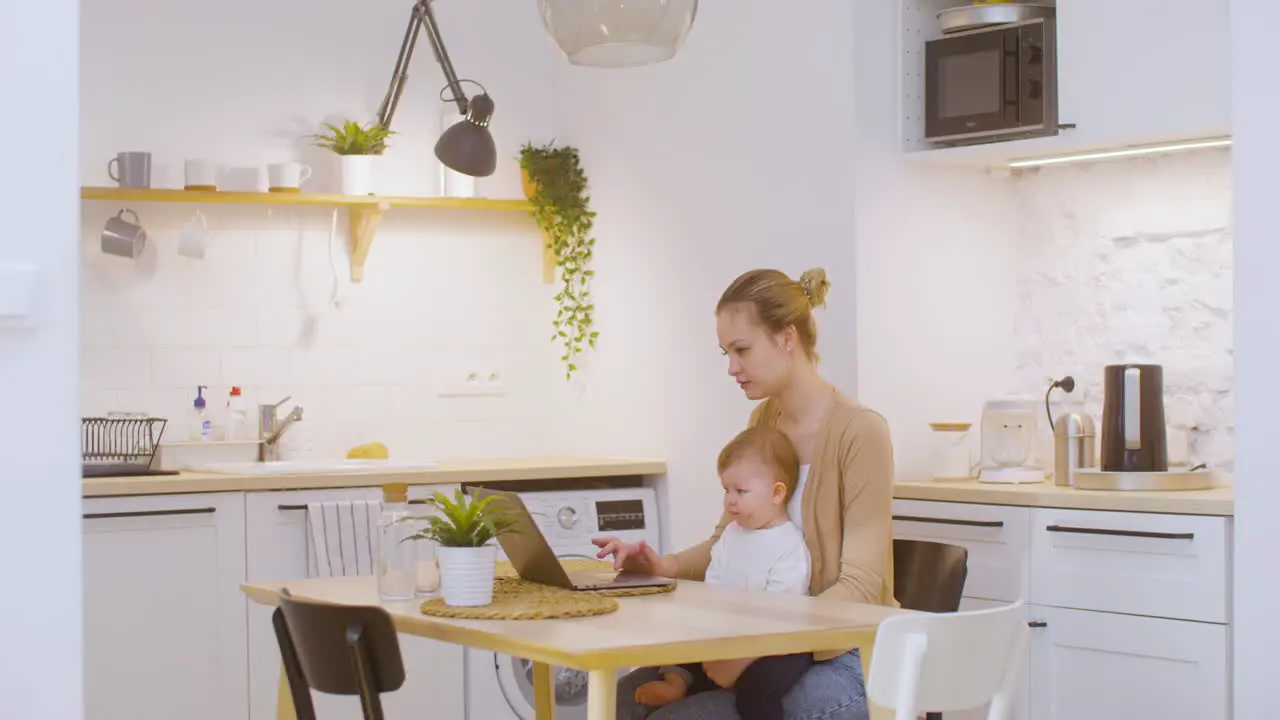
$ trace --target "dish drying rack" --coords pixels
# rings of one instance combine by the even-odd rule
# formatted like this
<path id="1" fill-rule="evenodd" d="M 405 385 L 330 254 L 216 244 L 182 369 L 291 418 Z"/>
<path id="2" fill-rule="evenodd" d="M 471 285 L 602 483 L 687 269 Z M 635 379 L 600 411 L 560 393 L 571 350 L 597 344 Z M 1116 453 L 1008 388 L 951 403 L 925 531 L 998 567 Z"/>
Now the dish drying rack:
<path id="1" fill-rule="evenodd" d="M 158 474 L 150 469 L 168 420 L 141 414 L 113 414 L 106 417 L 83 417 L 81 427 L 83 477 L 105 477 Z"/>

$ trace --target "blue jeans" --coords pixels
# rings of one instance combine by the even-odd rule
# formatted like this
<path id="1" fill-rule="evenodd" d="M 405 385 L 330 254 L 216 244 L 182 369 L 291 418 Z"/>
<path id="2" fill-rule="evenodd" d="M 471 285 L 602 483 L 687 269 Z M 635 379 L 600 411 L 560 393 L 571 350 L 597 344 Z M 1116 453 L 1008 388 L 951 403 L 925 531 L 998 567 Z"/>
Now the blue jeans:
<path id="1" fill-rule="evenodd" d="M 859 650 L 853 650 L 838 657 L 813 665 L 785 697 L 783 701 L 785 720 L 869 720 L 869 716 Z M 646 682 L 659 679 L 658 668 L 640 668 L 623 677 L 619 682 L 617 698 L 617 720 L 738 720 L 733 694 L 725 690 L 701 693 L 661 708 L 651 708 L 635 702 L 635 689 Z"/>

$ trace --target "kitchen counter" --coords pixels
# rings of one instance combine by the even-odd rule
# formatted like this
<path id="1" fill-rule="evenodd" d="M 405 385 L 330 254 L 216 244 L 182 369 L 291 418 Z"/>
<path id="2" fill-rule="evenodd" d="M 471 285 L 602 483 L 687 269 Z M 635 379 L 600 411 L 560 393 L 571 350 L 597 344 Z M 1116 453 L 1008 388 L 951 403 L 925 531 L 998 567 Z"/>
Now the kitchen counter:
<path id="1" fill-rule="evenodd" d="M 178 475 L 101 478 L 83 479 L 82 497 L 97 497 L 194 493 L 313 489 L 378 486 L 387 482 L 404 482 L 412 485 L 606 477 L 665 474 L 666 461 L 647 459 L 620 458 L 542 457 L 538 458 L 488 459 L 442 461 L 433 469 L 408 471 L 401 469 L 384 471 L 317 473 L 290 475 L 240 475 L 200 472 L 182 472 Z"/>
<path id="2" fill-rule="evenodd" d="M 1015 485 L 980 483 L 976 480 L 952 481 L 900 481 L 894 484 L 894 498 L 903 499 L 1034 507 L 1225 516 L 1234 515 L 1234 491 L 1230 485 L 1205 490 L 1189 491 L 1095 491 L 1055 485 L 1051 482 Z"/>

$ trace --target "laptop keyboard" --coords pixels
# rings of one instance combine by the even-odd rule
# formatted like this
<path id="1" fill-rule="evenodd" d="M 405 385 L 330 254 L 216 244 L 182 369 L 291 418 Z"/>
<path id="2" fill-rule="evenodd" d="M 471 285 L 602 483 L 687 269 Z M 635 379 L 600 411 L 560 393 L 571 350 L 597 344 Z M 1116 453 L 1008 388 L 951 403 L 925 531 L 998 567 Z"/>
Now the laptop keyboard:
<path id="1" fill-rule="evenodd" d="M 567 574 L 573 584 L 577 586 L 588 586 L 605 584 L 610 583 L 615 579 L 616 573 L 608 571 L 578 570 L 568 570 Z"/>

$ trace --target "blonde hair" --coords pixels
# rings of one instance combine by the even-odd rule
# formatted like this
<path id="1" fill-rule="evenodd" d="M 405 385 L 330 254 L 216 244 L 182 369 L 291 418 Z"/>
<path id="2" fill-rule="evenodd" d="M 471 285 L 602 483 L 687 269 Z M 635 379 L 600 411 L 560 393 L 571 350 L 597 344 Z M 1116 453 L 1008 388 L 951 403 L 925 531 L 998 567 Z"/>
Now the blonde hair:
<path id="1" fill-rule="evenodd" d="M 722 475 L 728 468 L 748 458 L 759 461 L 773 472 L 775 481 L 783 483 L 786 489 L 784 501 L 790 500 L 798 484 L 799 470 L 798 456 L 789 438 L 783 433 L 775 428 L 766 426 L 755 426 L 742 431 L 722 449 L 717 462 L 717 472 Z"/>
<path id="2" fill-rule="evenodd" d="M 735 279 L 723 293 L 716 307 L 717 315 L 729 305 L 746 304 L 751 306 L 758 321 L 771 332 L 779 333 L 790 327 L 795 327 L 801 346 L 809 357 L 816 361 L 817 330 L 812 311 L 816 307 L 825 306 L 827 293 L 830 286 L 825 269 L 813 268 L 803 272 L 798 280 L 794 281 L 781 271 L 770 269 L 759 269 L 746 272 Z"/>

